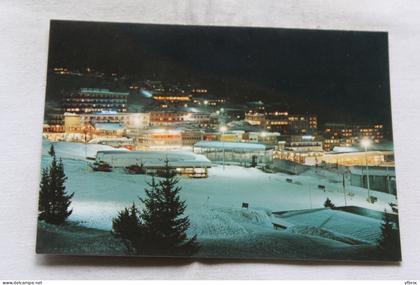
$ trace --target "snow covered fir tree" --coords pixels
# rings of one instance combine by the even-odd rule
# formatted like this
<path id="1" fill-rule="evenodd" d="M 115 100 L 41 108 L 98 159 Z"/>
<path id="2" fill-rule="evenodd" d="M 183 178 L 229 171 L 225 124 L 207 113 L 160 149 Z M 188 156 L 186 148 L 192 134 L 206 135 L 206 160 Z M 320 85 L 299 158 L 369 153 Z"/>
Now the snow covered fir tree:
<path id="1" fill-rule="evenodd" d="M 64 166 L 61 158 L 57 161 L 53 144 L 51 146 L 49 153 L 52 158 L 51 165 L 42 169 L 40 185 L 39 200 L 39 210 L 38 219 L 51 224 L 59 225 L 64 224 L 67 219 L 73 211 L 69 209 L 74 193 L 70 194 L 66 192 L 65 182 L 67 178 L 64 171 Z"/>
<path id="2" fill-rule="evenodd" d="M 186 207 L 185 201 L 181 201 L 179 194 L 182 189 L 178 184 L 179 180 L 175 175 L 169 164 L 167 159 L 162 173 L 163 179 L 156 181 L 154 176 L 149 184 L 150 189 L 145 189 L 146 199 L 139 198 L 144 205 L 144 209 L 140 210 L 133 204 L 129 209 L 125 208 L 113 221 L 113 233 L 125 241 L 126 245 L 137 254 L 154 255 L 170 255 L 187 256 L 192 255 L 198 251 L 199 247 L 196 235 L 190 238 L 187 237 L 187 231 L 190 226 L 189 217 L 184 215 Z"/>

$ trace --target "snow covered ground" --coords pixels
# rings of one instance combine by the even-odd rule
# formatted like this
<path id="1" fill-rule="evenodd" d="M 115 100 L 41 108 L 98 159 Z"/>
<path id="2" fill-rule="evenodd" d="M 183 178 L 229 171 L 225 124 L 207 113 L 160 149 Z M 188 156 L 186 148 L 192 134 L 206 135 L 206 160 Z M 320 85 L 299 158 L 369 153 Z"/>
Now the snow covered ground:
<path id="1" fill-rule="evenodd" d="M 291 241 L 295 238 L 296 244 L 289 248 L 289 252 L 301 252 L 304 241 L 310 239 L 313 245 L 318 244 L 334 248 L 345 248 L 351 245 L 344 241 L 313 233 L 306 229 L 296 227 L 292 230 L 282 232 L 273 229 L 272 223 L 273 217 L 272 212 L 278 211 L 322 208 L 325 200 L 328 196 L 336 206 L 343 206 L 345 202 L 341 179 L 337 174 L 324 171 L 309 171 L 298 176 L 276 173 L 265 173 L 258 169 L 235 166 L 226 166 L 214 165 L 209 171 L 209 177 L 205 179 L 180 178 L 182 188 L 181 197 L 187 201 L 186 214 L 190 216 L 191 223 L 190 234 L 197 234 L 200 241 L 211 243 L 217 240 L 219 245 L 226 243 L 225 251 L 229 248 L 234 249 L 232 242 L 242 240 L 246 244 L 271 248 L 270 253 L 285 239 Z M 110 231 L 113 219 L 118 211 L 135 203 L 141 207 L 138 197 L 144 197 L 144 190 L 152 177 L 141 175 L 132 175 L 125 173 L 123 169 L 115 169 L 111 172 L 93 172 L 84 158 L 86 153 L 92 157 L 97 150 L 113 149 L 110 147 L 101 145 L 58 142 L 55 145 L 57 156 L 62 157 L 68 179 L 66 183 L 67 190 L 75 193 L 72 205 L 74 210 L 69 220 L 79 222 L 86 226 Z M 371 191 L 379 199 L 374 205 L 366 202 L 367 194 L 366 189 L 348 186 L 345 192 L 354 194 L 346 196 L 347 204 L 383 211 L 385 209 L 390 210 L 388 202 L 396 202 L 395 196 L 389 194 Z M 313 222 L 305 225 L 330 231 L 343 227 L 349 227 L 358 222 L 349 218 L 351 214 L 341 213 L 340 218 L 323 225 L 314 217 Z M 379 221 L 372 222 L 372 232 L 344 233 L 355 239 L 371 242 L 376 238 L 379 228 Z M 48 155 L 49 142 L 44 141 L 43 148 L 42 167 L 49 165 L 51 159 Z M 249 203 L 249 209 L 241 209 L 242 202 Z M 208 248 L 203 250 L 203 255 L 212 255 Z M 319 184 L 327 186 L 325 191 L 318 189 Z M 294 183 L 287 183 L 286 178 L 292 178 Z M 284 248 L 276 255 L 284 256 Z M 341 222 L 349 217 L 347 225 Z M 331 215 L 327 210 L 322 214 Z M 236 254 L 242 249 L 237 247 Z"/>
<path id="2" fill-rule="evenodd" d="M 375 244 L 381 234 L 380 229 L 381 220 L 354 214 L 338 210 L 334 210 L 327 208 L 320 208 L 322 209 L 296 211 L 292 211 L 279 215 L 275 215 L 272 222 L 288 226 L 287 231 L 297 233 L 328 238 L 353 244 L 359 244 L 366 243 Z"/>

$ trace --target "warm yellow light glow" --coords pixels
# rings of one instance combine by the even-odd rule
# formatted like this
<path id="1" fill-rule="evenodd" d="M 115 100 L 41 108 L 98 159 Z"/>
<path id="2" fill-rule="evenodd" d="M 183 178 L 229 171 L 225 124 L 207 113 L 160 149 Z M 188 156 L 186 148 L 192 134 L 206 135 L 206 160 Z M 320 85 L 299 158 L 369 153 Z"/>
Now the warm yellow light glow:
<path id="1" fill-rule="evenodd" d="M 365 138 L 361 140 L 361 144 L 364 148 L 368 148 L 371 144 L 371 140 L 369 139 Z"/>

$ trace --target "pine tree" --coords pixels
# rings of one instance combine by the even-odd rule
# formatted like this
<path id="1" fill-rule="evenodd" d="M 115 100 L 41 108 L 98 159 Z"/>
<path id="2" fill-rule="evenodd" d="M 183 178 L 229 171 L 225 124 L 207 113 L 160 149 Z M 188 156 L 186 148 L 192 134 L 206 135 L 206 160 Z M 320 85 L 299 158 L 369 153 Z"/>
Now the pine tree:
<path id="1" fill-rule="evenodd" d="M 64 166 L 61 157 L 58 163 L 54 154 L 50 167 L 43 169 L 40 186 L 39 211 L 39 219 L 52 224 L 63 224 L 71 214 L 73 210 L 68 210 L 74 193 L 70 194 L 66 193 L 64 184 L 67 178 L 64 172 Z"/>
<path id="2" fill-rule="evenodd" d="M 385 209 L 383 216 L 383 220 L 381 226 L 381 235 L 377 242 L 377 246 L 384 255 L 392 260 L 401 260 L 400 240 L 398 226 L 398 224 L 395 225 L 397 228 L 394 229 L 394 224 L 391 221 Z"/>
<path id="3" fill-rule="evenodd" d="M 326 201 L 324 203 L 324 207 L 333 209 L 334 207 L 335 209 L 335 206 L 329 198 L 327 197 Z"/>
<path id="4" fill-rule="evenodd" d="M 179 181 L 175 176 L 167 161 L 163 172 L 163 179 L 157 182 L 153 177 L 149 184 L 149 189 L 145 189 L 146 198 L 140 199 L 144 205 L 144 209 L 138 212 L 136 223 L 138 227 L 134 227 L 131 223 L 135 218 L 130 218 L 131 214 L 127 208 L 114 220 L 113 231 L 119 236 L 130 241 L 138 254 L 163 255 L 191 255 L 198 251 L 199 247 L 196 235 L 188 239 L 186 232 L 190 225 L 189 217 L 183 215 L 186 208 L 186 203 L 180 199 L 179 194 L 182 188 L 177 185 Z M 125 229 L 133 229 L 135 228 L 138 234 L 134 237 Z M 136 212 L 134 204 L 131 212 Z"/>
<path id="5" fill-rule="evenodd" d="M 50 203 L 52 195 L 51 196 L 52 192 L 48 190 L 50 189 L 49 168 L 47 167 L 42 169 L 41 180 L 40 184 L 39 205 L 39 219 L 42 220 L 48 220 L 50 211 L 48 210 L 50 207 Z"/>
<path id="6" fill-rule="evenodd" d="M 134 203 L 130 208 L 126 208 L 118 213 L 117 217 L 113 219 L 112 225 L 113 231 L 112 231 L 115 235 L 123 240 L 129 250 L 134 251 L 137 247 L 143 243 L 141 234 L 139 234 L 143 227 L 140 220 L 138 216 L 138 212 L 139 212 Z"/>
<path id="7" fill-rule="evenodd" d="M 51 144 L 50 149 L 48 152 L 48 153 L 51 157 L 55 157 L 55 151 L 54 146 L 55 145 Z"/>

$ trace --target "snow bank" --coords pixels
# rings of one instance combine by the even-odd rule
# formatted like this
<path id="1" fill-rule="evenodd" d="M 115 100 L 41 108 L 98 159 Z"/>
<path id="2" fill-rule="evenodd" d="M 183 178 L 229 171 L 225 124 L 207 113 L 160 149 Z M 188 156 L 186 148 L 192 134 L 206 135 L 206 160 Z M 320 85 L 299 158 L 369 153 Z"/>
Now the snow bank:
<path id="1" fill-rule="evenodd" d="M 237 239 L 243 237 L 248 236 L 254 226 L 273 228 L 267 211 L 262 210 L 244 209 L 222 208 L 215 208 L 203 207 L 201 211 L 190 215 L 190 218 L 192 226 L 190 230 L 191 234 L 197 234 L 200 238 L 229 239 Z"/>
<path id="2" fill-rule="evenodd" d="M 277 223 L 285 222 L 292 226 L 286 230 L 296 233 L 326 237 L 336 240 L 345 241 L 352 243 L 376 243 L 381 233 L 380 228 L 381 220 L 362 216 L 337 210 L 327 209 L 317 209 L 319 210 L 305 211 L 293 211 L 280 215 L 276 215 Z"/>

